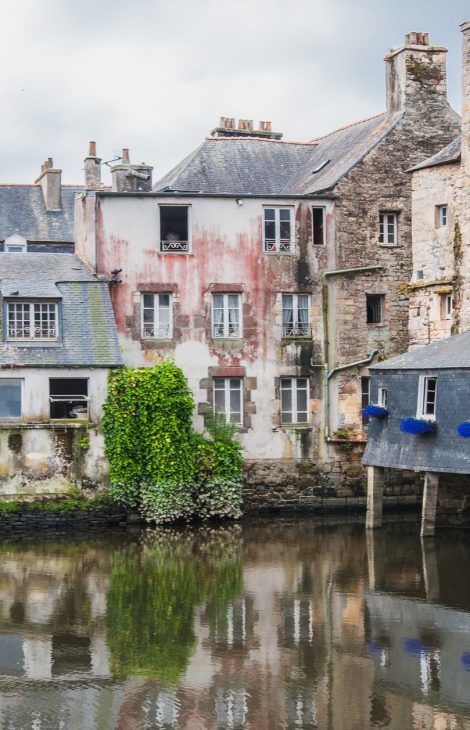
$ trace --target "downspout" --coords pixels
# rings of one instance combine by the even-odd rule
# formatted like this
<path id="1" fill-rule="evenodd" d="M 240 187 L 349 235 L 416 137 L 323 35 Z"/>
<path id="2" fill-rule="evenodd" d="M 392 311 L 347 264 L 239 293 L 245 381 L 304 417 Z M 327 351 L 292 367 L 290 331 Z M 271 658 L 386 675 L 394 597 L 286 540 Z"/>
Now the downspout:
<path id="1" fill-rule="evenodd" d="M 328 278 L 332 276 L 372 272 L 384 269 L 382 265 L 369 265 L 371 266 L 358 267 L 328 271 L 323 274 L 322 279 L 323 322 L 324 340 L 324 376 L 323 380 L 324 424 L 325 440 L 329 439 L 330 408 L 329 389 L 329 383 L 332 376 L 339 371 L 351 368 L 369 364 L 378 352 L 376 349 L 372 353 L 362 360 L 336 367 L 330 370 L 329 344 L 330 340 L 329 333 L 329 297 Z"/>

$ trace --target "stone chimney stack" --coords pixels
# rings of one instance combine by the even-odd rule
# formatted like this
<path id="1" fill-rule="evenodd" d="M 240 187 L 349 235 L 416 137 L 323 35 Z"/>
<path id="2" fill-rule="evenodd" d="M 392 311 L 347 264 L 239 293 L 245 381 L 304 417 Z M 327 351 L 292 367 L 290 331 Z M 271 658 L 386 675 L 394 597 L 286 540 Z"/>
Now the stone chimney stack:
<path id="1" fill-rule="evenodd" d="M 150 192 L 152 188 L 152 175 L 153 167 L 145 164 L 130 164 L 129 149 L 123 147 L 121 161 L 111 168 L 112 178 L 112 188 L 113 192 Z"/>
<path id="2" fill-rule="evenodd" d="M 88 190 L 95 190 L 101 188 L 101 158 L 98 158 L 96 154 L 96 141 L 89 141 L 89 149 L 88 156 L 84 159 L 85 188 Z"/>
<path id="3" fill-rule="evenodd" d="M 387 64 L 387 112 L 392 113 L 403 111 L 429 113 L 433 109 L 447 107 L 447 97 L 446 48 L 430 45 L 428 33 L 414 32 L 406 34 L 404 47 L 393 49 L 384 57 Z"/>
<path id="4" fill-rule="evenodd" d="M 35 184 L 40 184 L 42 191 L 46 211 L 54 211 L 61 210 L 61 176 L 62 170 L 53 168 L 53 158 L 48 158 L 41 166 L 41 172 L 39 176 L 35 181 Z"/>
<path id="5" fill-rule="evenodd" d="M 463 45 L 462 50 L 462 107 L 461 130 L 461 154 L 462 164 L 467 173 L 470 173 L 470 21 L 466 21 L 460 25 L 462 36 Z"/>

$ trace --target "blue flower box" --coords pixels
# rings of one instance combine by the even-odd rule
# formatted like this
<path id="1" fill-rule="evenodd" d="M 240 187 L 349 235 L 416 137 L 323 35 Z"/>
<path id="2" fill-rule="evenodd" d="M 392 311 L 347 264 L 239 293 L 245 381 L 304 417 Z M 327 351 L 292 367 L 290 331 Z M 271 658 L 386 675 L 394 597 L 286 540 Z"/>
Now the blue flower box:
<path id="1" fill-rule="evenodd" d="M 461 437 L 466 438 L 470 438 L 470 421 L 467 420 L 460 423 L 457 428 L 457 432 Z"/>
<path id="2" fill-rule="evenodd" d="M 389 411 L 386 407 L 370 404 L 364 408 L 363 411 L 364 416 L 371 417 L 384 418 L 389 415 Z"/>
<path id="3" fill-rule="evenodd" d="M 435 425 L 434 421 L 432 421 L 420 418 L 403 418 L 400 424 L 400 430 L 405 433 L 416 434 L 420 434 L 431 433 L 434 431 Z"/>

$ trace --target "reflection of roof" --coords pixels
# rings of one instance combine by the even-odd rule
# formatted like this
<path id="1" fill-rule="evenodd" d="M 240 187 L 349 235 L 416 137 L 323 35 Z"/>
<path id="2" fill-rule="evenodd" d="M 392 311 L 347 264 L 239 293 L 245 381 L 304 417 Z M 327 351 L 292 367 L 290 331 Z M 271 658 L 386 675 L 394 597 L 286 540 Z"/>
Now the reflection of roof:
<path id="1" fill-rule="evenodd" d="M 461 140 L 460 136 L 451 142 L 451 143 L 434 155 L 410 169 L 414 171 L 430 167 L 459 161 L 461 153 Z"/>
<path id="2" fill-rule="evenodd" d="M 398 356 L 371 366 L 369 369 L 378 371 L 385 370 L 422 370 L 433 369 L 470 368 L 470 330 L 460 334 L 420 347 Z"/>
<path id="3" fill-rule="evenodd" d="M 62 209 L 57 211 L 46 211 L 41 185 L 9 185 L 1 184 L 0 189 L 0 240 L 5 240 L 8 236 L 18 233 L 28 241 L 41 242 L 74 242 L 74 202 L 75 194 L 83 189 L 78 186 L 62 186 L 61 191 Z"/>
<path id="4" fill-rule="evenodd" d="M 226 137 L 208 138 L 193 152 L 154 185 L 153 191 L 171 191 L 242 195 L 285 195 L 310 194 L 330 189 L 389 133 L 401 118 L 401 113 L 390 115 L 384 113 L 337 130 L 323 137 L 304 143 L 248 138 Z"/>
<path id="5" fill-rule="evenodd" d="M 0 288 L 1 296 L 10 300 L 35 299 L 61 300 L 61 336 L 58 342 L 20 344 L 16 342 L 3 345 L 0 352 L 0 365 L 25 366 L 105 366 L 122 364 L 117 332 L 107 282 L 98 280 L 75 254 L 1 253 Z"/>

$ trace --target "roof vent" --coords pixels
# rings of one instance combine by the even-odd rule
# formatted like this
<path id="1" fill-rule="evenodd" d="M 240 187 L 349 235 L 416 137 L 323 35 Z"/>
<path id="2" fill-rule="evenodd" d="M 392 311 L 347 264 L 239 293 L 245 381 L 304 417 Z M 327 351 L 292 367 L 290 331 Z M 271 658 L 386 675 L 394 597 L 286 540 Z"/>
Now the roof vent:
<path id="1" fill-rule="evenodd" d="M 313 169 L 311 174 L 315 174 L 319 172 L 323 169 L 329 164 L 330 160 L 331 159 L 327 159 L 327 160 L 322 161 L 317 167 Z"/>

